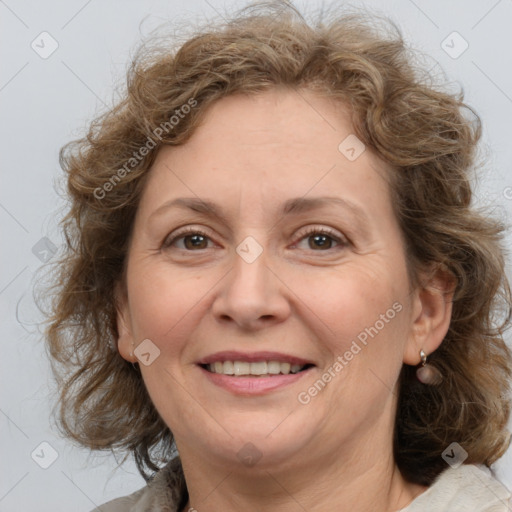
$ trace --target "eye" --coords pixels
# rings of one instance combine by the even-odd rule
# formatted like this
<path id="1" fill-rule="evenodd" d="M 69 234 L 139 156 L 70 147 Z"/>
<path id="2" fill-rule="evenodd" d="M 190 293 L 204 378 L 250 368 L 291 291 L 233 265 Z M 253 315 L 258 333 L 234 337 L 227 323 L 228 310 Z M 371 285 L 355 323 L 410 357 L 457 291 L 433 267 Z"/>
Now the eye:
<path id="1" fill-rule="evenodd" d="M 348 241 L 343 237 L 338 235 L 332 230 L 328 228 L 320 228 L 314 227 L 308 229 L 301 237 L 299 243 L 305 240 L 308 240 L 308 248 L 320 252 L 324 252 L 334 248 L 333 243 L 340 247 L 344 247 L 349 245 Z"/>
<path id="2" fill-rule="evenodd" d="M 308 248 L 320 252 L 325 252 L 331 249 L 338 247 L 342 248 L 350 244 L 344 237 L 339 235 L 334 231 L 328 228 L 311 227 L 302 234 L 300 240 L 295 246 L 299 246 L 302 241 L 309 240 Z M 164 242 L 162 246 L 163 249 L 169 248 L 173 246 L 184 251 L 204 250 L 209 248 L 208 243 L 210 239 L 209 235 L 198 228 L 190 227 L 175 234 L 171 234 Z M 178 245 L 182 241 L 182 246 Z"/>
<path id="3" fill-rule="evenodd" d="M 183 247 L 177 246 L 178 249 L 189 251 L 207 249 L 209 237 L 204 231 L 196 228 L 190 227 L 166 238 L 162 246 L 164 249 L 172 246 L 176 246 L 178 241 L 183 241 Z"/>

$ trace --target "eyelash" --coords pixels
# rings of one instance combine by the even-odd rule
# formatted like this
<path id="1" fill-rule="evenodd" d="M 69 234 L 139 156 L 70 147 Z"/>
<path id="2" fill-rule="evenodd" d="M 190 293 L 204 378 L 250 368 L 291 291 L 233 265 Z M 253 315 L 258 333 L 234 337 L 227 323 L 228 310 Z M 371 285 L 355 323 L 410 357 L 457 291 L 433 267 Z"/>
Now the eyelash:
<path id="1" fill-rule="evenodd" d="M 339 249 L 348 246 L 349 244 L 348 240 L 344 237 L 339 237 L 332 229 L 328 228 L 318 228 L 312 227 L 305 230 L 307 231 L 300 236 L 299 242 L 313 235 L 324 235 L 329 237 L 333 240 L 338 244 L 337 248 Z M 327 252 L 325 251 L 315 251 L 318 252 Z"/>
<path id="2" fill-rule="evenodd" d="M 332 250 L 336 248 L 343 248 L 349 245 L 349 241 L 344 237 L 339 237 L 332 229 L 323 227 L 323 228 L 310 227 L 300 238 L 297 243 L 313 235 L 324 235 L 329 237 L 339 245 L 327 250 Z M 191 235 L 199 235 L 208 239 L 210 239 L 209 235 L 201 229 L 190 227 L 183 231 L 177 233 L 171 240 L 165 239 L 162 248 L 165 249 L 170 248 L 176 241 Z M 179 249 L 186 252 L 196 252 L 194 251 L 190 251 L 186 249 Z M 320 250 L 314 252 L 328 252 Z"/>
<path id="3" fill-rule="evenodd" d="M 209 235 L 200 229 L 196 228 L 187 228 L 182 231 L 177 233 L 170 241 L 167 236 L 166 240 L 165 238 L 162 248 L 168 248 L 176 241 L 187 236 L 194 235 L 198 235 L 202 236 L 206 238 L 210 238 Z M 187 252 L 193 252 L 192 250 Z M 187 249 L 182 249 L 185 250 Z"/>

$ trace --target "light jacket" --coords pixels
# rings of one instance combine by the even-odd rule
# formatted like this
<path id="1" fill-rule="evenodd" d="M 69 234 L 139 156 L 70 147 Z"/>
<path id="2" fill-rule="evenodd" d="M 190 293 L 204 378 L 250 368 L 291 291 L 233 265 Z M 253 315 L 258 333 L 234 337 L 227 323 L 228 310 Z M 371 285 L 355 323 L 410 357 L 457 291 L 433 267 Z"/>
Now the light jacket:
<path id="1" fill-rule="evenodd" d="M 456 468 L 449 467 L 441 473 L 427 490 L 416 498 L 407 506 L 395 512 L 512 512 L 512 494 L 506 487 L 493 477 L 488 469 L 480 465 L 463 465 Z M 150 483 L 141 489 L 128 496 L 110 501 L 91 512 L 180 512 L 189 498 L 179 457 L 175 457 L 169 464 L 159 471 Z"/>

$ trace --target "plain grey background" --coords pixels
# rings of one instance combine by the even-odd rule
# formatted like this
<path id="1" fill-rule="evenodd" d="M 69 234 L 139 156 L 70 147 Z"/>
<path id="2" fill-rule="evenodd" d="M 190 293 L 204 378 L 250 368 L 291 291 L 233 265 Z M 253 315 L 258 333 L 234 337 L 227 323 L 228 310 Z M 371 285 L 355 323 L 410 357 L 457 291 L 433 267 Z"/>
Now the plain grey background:
<path id="1" fill-rule="evenodd" d="M 41 318 L 32 301 L 34 273 L 62 242 L 57 226 L 62 200 L 54 189 L 61 174 L 58 162 L 58 149 L 68 141 L 83 135 L 89 121 L 99 112 L 112 105 L 115 87 L 123 83 L 130 54 L 149 31 L 166 20 L 215 18 L 245 4 L 241 2 L 210 0 L 167 1 L 115 0 L 0 0 L 0 129 L 1 159 L 0 220 L 2 239 L 0 275 L 0 299 L 2 340 L 0 414 L 0 512 L 65 511 L 85 512 L 112 498 L 129 493 L 145 484 L 130 461 L 116 470 L 117 462 L 110 454 L 93 455 L 60 438 L 50 419 L 54 388 L 37 323 Z M 468 102 L 482 118 L 484 127 L 483 143 L 489 153 L 478 191 L 479 200 L 496 206 L 496 212 L 509 220 L 512 209 L 512 30 L 512 0 L 383 0 L 350 3 L 373 8 L 395 20 L 412 46 L 430 55 L 433 74 L 443 70 L 455 86 L 462 85 Z M 495 465 L 500 479 L 512 489 L 512 449 Z M 318 0 L 307 3 L 320 6 Z M 295 1 L 301 8 L 306 2 Z M 510 250 L 510 233 L 506 244 Z"/>

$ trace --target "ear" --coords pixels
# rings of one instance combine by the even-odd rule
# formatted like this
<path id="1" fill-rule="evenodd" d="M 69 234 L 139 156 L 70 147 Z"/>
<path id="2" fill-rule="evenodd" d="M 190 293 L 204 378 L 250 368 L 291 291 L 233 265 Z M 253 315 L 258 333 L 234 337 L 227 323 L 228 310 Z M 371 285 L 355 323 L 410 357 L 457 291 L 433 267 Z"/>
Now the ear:
<path id="1" fill-rule="evenodd" d="M 137 358 L 134 354 L 134 339 L 132 333 L 129 311 L 127 292 L 126 288 L 123 283 L 117 282 L 114 288 L 114 292 L 116 304 L 117 316 L 117 325 L 118 337 L 117 344 L 120 355 L 126 360 L 133 363 L 137 362 Z"/>
<path id="2" fill-rule="evenodd" d="M 456 281 L 454 277 L 448 270 L 438 268 L 426 275 L 422 275 L 421 283 L 413 293 L 413 309 L 411 332 L 404 353 L 404 364 L 417 365 L 421 362 L 420 353 L 421 348 L 428 355 L 435 351 L 441 344 L 449 329 L 452 312 L 452 304 Z"/>

